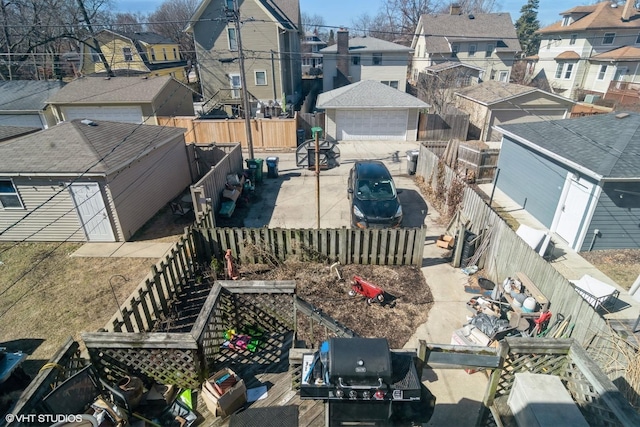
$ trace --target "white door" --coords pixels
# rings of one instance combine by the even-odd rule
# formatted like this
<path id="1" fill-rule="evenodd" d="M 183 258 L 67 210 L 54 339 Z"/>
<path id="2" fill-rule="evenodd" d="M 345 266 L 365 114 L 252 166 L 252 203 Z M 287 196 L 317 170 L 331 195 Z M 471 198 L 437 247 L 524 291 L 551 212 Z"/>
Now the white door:
<path id="1" fill-rule="evenodd" d="M 108 121 L 139 124 L 144 122 L 141 107 L 137 106 L 131 106 L 127 107 L 123 106 L 117 107 L 100 107 L 94 106 L 92 107 L 63 107 L 62 110 L 64 120 L 69 121 L 76 119 L 89 119 L 97 121 Z"/>
<path id="2" fill-rule="evenodd" d="M 115 241 L 114 235 L 98 183 L 76 183 L 70 185 L 70 191 L 88 241 L 93 242 L 111 242 Z"/>
<path id="3" fill-rule="evenodd" d="M 581 227 L 583 218 L 591 196 L 593 184 L 583 179 L 576 179 L 573 177 L 565 183 L 565 186 L 569 186 L 559 211 L 559 217 L 555 232 L 573 247 L 578 232 Z"/>
<path id="4" fill-rule="evenodd" d="M 241 83 L 241 78 L 240 74 L 231 74 L 229 75 L 230 81 L 230 86 L 232 90 L 231 93 L 231 98 L 236 99 L 240 98 L 240 94 L 241 92 L 240 90 L 242 86 Z"/>
<path id="5" fill-rule="evenodd" d="M 336 138 L 339 140 L 406 140 L 408 116 L 408 110 L 337 110 L 336 115 Z"/>

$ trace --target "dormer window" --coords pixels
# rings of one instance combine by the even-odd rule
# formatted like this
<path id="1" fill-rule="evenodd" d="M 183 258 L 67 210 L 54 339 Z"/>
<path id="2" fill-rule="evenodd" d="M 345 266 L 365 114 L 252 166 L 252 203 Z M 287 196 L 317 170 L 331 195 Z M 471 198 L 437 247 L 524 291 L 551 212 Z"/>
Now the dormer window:
<path id="1" fill-rule="evenodd" d="M 453 57 L 457 57 L 457 55 L 459 51 L 459 45 L 457 44 L 453 44 L 451 47 L 452 50 L 451 55 Z"/>
<path id="2" fill-rule="evenodd" d="M 614 42 L 615 37 L 615 33 L 605 33 L 603 39 L 602 44 L 605 45 L 613 44 Z"/>
<path id="3" fill-rule="evenodd" d="M 640 44 L 640 35 L 639 33 L 636 39 L 635 44 Z"/>
<path id="4" fill-rule="evenodd" d="M 562 26 L 567 26 L 571 24 L 571 19 L 570 15 L 565 15 L 564 17 L 563 15 Z"/>
<path id="5" fill-rule="evenodd" d="M 468 53 L 470 57 L 474 57 L 477 50 L 477 46 L 474 44 L 470 44 L 469 47 L 469 53 Z"/>

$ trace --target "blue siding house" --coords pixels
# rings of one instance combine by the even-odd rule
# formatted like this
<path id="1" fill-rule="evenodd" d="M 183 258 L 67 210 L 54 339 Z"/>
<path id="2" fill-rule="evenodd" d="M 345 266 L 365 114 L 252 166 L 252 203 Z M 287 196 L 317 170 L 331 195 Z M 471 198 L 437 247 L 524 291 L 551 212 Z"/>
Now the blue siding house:
<path id="1" fill-rule="evenodd" d="M 640 248 L 640 113 L 625 112 L 571 119 L 504 125 L 494 127 L 504 135 L 498 165 L 500 171 L 497 187 L 530 213 L 558 237 L 566 241 L 576 251 L 608 249 Z"/>

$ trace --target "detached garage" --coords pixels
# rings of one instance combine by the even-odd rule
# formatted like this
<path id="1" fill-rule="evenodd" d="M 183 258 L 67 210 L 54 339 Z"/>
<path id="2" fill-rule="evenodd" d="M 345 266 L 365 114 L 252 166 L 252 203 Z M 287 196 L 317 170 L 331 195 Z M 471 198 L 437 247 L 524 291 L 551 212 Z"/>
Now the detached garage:
<path id="1" fill-rule="evenodd" d="M 396 140 L 416 141 L 419 115 L 420 110 L 428 108 L 428 104 L 410 95 L 376 81 L 368 80 L 351 84 L 319 95 L 317 108 L 326 110 L 326 118 L 325 127 L 327 140 Z"/>

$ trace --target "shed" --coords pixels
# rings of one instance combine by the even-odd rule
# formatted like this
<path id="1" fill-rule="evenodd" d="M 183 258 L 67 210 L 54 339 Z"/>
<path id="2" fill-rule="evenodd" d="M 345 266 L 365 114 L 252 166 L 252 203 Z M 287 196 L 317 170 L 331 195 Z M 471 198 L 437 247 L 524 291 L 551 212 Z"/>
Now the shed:
<path id="1" fill-rule="evenodd" d="M 56 120 L 54 116 L 51 108 L 45 101 L 59 91 L 66 84 L 61 81 L 42 81 L 12 80 L 10 81 L 0 81 L 0 98 L 2 101 L 0 104 L 0 126 L 9 126 L 28 127 L 44 129 L 56 124 Z"/>
<path id="2" fill-rule="evenodd" d="M 157 117 L 194 116 L 193 99 L 193 91 L 170 76 L 150 77 L 81 77 L 69 83 L 61 90 L 46 101 L 52 106 L 58 121 L 71 121 L 77 119 L 86 119 L 141 124 L 158 125 Z"/>
<path id="3" fill-rule="evenodd" d="M 611 113 L 570 119 L 546 121 L 534 123 L 502 125 L 495 128 L 503 135 L 501 152 L 498 163 L 500 173 L 496 186 L 531 214 L 558 237 L 566 241 L 575 251 L 585 251 L 605 249 L 639 248 L 640 241 L 640 113 Z"/>
<path id="4" fill-rule="evenodd" d="M 499 142 L 502 135 L 492 127 L 495 126 L 514 123 L 524 123 L 568 118 L 575 103 L 571 100 L 533 87 L 491 80 L 457 90 L 455 102 L 456 107 L 464 111 L 470 115 L 469 139 Z M 499 148 L 499 144 L 493 144 L 495 148 Z"/>
<path id="5" fill-rule="evenodd" d="M 430 108 L 428 104 L 412 96 L 379 82 L 371 80 L 365 80 L 320 94 L 318 98 L 317 108 L 326 110 L 325 121 L 326 138 L 332 140 L 397 140 L 416 141 L 419 115 L 420 110 Z"/>
<path id="6" fill-rule="evenodd" d="M 75 120 L 0 144 L 0 241 L 82 241 L 103 242 L 127 240 L 161 208 L 185 189 L 191 182 L 187 153 L 184 141 L 184 129 L 99 121 Z"/>

